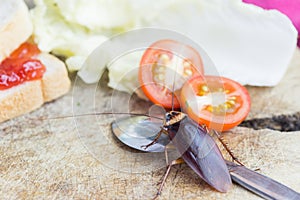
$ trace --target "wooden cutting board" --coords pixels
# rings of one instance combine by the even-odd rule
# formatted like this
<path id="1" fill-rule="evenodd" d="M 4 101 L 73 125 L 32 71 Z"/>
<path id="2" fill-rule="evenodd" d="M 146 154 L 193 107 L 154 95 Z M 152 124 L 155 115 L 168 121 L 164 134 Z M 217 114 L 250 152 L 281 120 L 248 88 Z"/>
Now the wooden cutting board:
<path id="1" fill-rule="evenodd" d="M 42 116 L 52 117 L 81 112 L 79 108 L 88 111 L 93 111 L 93 106 L 86 97 L 94 88 L 86 88 L 81 91 L 81 85 L 76 82 L 75 87 L 81 92 L 79 97 L 72 92 L 62 98 L 45 105 L 37 111 L 10 121 L 0 124 L 0 199 L 149 199 L 155 196 L 158 187 L 157 184 L 165 172 L 164 160 L 161 154 L 144 154 L 130 149 L 121 144 L 112 136 L 109 124 L 114 117 L 86 117 L 75 120 L 71 118 L 46 120 L 32 120 Z M 277 180 L 300 192 L 300 131 L 286 133 L 266 129 L 260 130 L 254 130 L 247 128 L 238 127 L 224 135 L 231 149 L 242 162 L 248 167 Z M 286 114 L 300 112 L 299 96 L 300 92 L 300 53 L 298 49 L 283 81 L 278 86 L 271 88 L 248 87 L 252 100 L 252 108 L 248 119 L 270 116 L 277 114 Z M 186 165 L 182 164 L 174 167 L 167 181 L 160 199 L 258 199 L 260 198 L 235 184 L 228 193 L 224 194 L 215 191 L 205 183 Z M 104 78 L 103 83 L 99 84 L 101 91 L 95 95 L 98 110 L 106 110 L 111 101 L 112 90 L 106 87 Z M 138 106 L 143 107 L 150 104 L 137 99 L 132 109 L 139 110 Z M 115 100 L 122 106 L 127 99 L 122 95 L 117 94 Z M 224 156 L 228 157 L 223 148 Z M 85 107 L 87 103 L 91 107 Z"/>

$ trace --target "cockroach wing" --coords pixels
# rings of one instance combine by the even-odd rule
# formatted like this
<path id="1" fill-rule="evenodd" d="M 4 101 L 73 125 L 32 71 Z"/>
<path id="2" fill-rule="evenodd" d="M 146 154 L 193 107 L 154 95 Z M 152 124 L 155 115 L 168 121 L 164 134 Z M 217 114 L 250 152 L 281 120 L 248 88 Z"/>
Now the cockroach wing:
<path id="1" fill-rule="evenodd" d="M 224 192 L 228 191 L 232 184 L 231 178 L 227 167 L 224 159 L 217 145 L 211 136 L 203 128 L 189 118 L 187 117 L 180 122 L 179 127 L 172 127 L 169 131 L 169 135 L 177 149 L 186 163 L 205 181 L 210 185 L 220 192 Z M 176 129 L 179 130 L 175 133 Z"/>

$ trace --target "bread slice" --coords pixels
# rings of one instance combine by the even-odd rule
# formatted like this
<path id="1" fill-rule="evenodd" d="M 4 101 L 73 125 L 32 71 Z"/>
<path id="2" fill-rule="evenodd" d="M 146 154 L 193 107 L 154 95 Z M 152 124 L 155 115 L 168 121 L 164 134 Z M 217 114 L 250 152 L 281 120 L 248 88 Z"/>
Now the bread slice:
<path id="1" fill-rule="evenodd" d="M 33 31 L 33 26 L 30 17 L 28 9 L 26 5 L 23 0 L 1 0 L 0 7 L 0 63 L 7 57 L 24 42 L 30 37 Z"/>
<path id="2" fill-rule="evenodd" d="M 18 86 L 11 88 L 7 90 L 0 90 L 0 122 L 13 118 L 20 115 L 31 111 L 41 106 L 44 102 L 41 88 L 41 81 L 29 81 L 31 82 L 26 82 Z"/>
<path id="3" fill-rule="evenodd" d="M 50 101 L 59 97 L 68 92 L 70 86 L 70 82 L 66 68 L 64 63 L 54 56 L 46 53 L 42 53 L 37 57 L 44 64 L 46 68 L 46 72 L 41 80 L 31 81 L 25 82 L 19 85 L 6 90 L 0 90 L 0 122 L 2 122 L 20 115 L 27 113 L 36 109 L 41 106 L 45 102 Z"/>

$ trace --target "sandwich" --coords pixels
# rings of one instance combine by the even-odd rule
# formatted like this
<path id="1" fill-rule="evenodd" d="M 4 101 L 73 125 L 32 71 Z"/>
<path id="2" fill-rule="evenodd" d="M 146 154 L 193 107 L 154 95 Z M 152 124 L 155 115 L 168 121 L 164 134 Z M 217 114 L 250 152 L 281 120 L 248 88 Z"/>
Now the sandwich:
<path id="1" fill-rule="evenodd" d="M 23 0 L 2 0 L 0 6 L 0 122 L 2 122 L 23 114 L 30 112 L 40 107 L 45 103 L 53 100 L 67 93 L 70 87 L 70 82 L 65 64 L 53 55 L 40 51 L 36 45 L 31 40 L 33 29 L 28 9 Z"/>

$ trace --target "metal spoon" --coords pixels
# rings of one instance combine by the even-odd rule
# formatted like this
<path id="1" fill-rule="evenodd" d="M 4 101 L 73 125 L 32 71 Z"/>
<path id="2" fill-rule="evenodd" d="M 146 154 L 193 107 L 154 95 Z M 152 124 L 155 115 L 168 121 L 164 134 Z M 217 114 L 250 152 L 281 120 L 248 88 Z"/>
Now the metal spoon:
<path id="1" fill-rule="evenodd" d="M 111 126 L 112 130 L 115 135 L 121 142 L 130 147 L 141 151 L 150 152 L 164 152 L 166 146 L 170 141 L 168 135 L 162 135 L 156 143 L 146 149 L 142 147 L 143 144 L 147 144 L 151 143 L 154 139 L 157 133 L 161 130 L 162 122 L 145 116 L 132 116 L 118 119 L 113 122 Z"/>
<path id="2" fill-rule="evenodd" d="M 112 131 L 119 140 L 123 143 L 135 149 L 147 152 L 162 152 L 165 150 L 165 146 L 171 142 L 168 136 L 164 135 L 161 136 L 157 143 L 154 144 L 146 149 L 142 147 L 142 145 L 151 143 L 156 135 L 160 130 L 162 125 L 162 121 L 157 121 L 145 116 L 133 116 L 129 117 L 123 118 L 117 120 L 112 123 Z M 238 184 L 252 192 L 266 199 L 300 199 L 300 194 L 297 192 L 274 180 L 270 178 L 260 174 L 243 166 L 241 166 L 229 161 L 225 161 L 230 172 L 231 177 L 234 182 Z"/>

